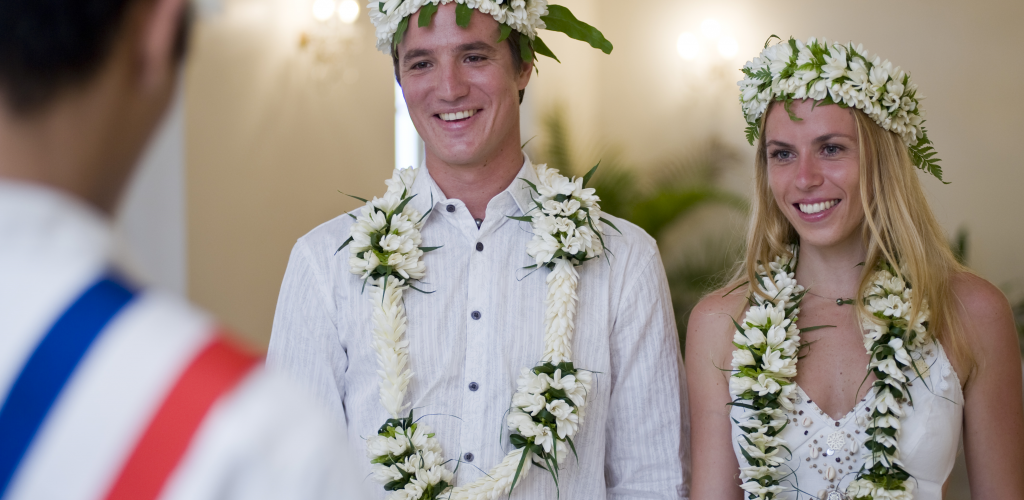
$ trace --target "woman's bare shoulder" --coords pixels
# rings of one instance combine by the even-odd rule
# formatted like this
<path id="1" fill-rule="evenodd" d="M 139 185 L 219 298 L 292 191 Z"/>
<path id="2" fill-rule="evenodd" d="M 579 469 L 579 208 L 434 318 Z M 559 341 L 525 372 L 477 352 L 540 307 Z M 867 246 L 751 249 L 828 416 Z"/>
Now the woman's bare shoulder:
<path id="1" fill-rule="evenodd" d="M 688 324 L 687 335 L 707 336 L 718 337 L 724 329 L 730 331 L 734 328 L 733 320 L 745 310 L 747 290 L 746 284 L 737 288 L 733 285 L 725 287 L 710 293 L 700 300 L 691 313 Z"/>
<path id="2" fill-rule="evenodd" d="M 980 354 L 984 357 L 985 351 L 991 352 L 1016 346 L 1015 327 L 1011 307 L 1008 300 L 1001 290 L 986 280 L 970 272 L 960 272 L 952 277 L 951 284 L 957 309 L 973 349 L 976 355 Z"/>

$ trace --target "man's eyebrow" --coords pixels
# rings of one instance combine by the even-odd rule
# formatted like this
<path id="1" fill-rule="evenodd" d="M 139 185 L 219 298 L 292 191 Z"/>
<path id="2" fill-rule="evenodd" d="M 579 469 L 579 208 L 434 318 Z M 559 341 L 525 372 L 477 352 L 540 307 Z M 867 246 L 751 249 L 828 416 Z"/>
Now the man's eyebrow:
<path id="1" fill-rule="evenodd" d="M 495 47 L 492 45 L 482 41 L 477 41 L 459 45 L 455 48 L 455 52 L 459 53 L 475 51 L 479 51 L 491 53 L 495 52 Z"/>
<path id="2" fill-rule="evenodd" d="M 429 56 L 433 54 L 433 51 L 428 49 L 414 49 L 406 52 L 403 58 L 403 62 L 407 63 L 414 59 Z"/>

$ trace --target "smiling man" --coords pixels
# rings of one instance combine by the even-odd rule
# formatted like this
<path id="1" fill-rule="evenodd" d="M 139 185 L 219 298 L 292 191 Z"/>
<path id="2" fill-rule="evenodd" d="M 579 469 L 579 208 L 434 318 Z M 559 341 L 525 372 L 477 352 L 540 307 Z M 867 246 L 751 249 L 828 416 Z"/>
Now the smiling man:
<path id="1" fill-rule="evenodd" d="M 317 393 L 351 435 L 365 439 L 364 473 L 383 484 L 375 496 L 399 499 L 480 498 L 561 499 L 688 498 L 688 428 L 684 422 L 686 393 L 667 282 L 655 242 L 634 224 L 600 213 L 599 200 L 583 179 L 568 179 L 542 165 L 533 165 L 521 150 L 519 106 L 533 71 L 535 54 L 554 56 L 537 34 L 538 28 L 559 31 L 609 53 L 612 45 L 594 28 L 576 19 L 566 8 L 537 0 L 457 0 L 438 5 L 438 0 L 390 0 L 371 10 L 381 50 L 391 55 L 413 121 L 427 148 L 424 166 L 396 171 L 384 196 L 316 228 L 296 243 L 282 284 L 267 364 L 289 373 Z"/>

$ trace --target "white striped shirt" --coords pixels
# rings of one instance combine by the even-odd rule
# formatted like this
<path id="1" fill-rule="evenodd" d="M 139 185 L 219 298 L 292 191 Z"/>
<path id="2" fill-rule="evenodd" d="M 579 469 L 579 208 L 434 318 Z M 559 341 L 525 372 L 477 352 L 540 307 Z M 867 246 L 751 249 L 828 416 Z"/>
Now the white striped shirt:
<path id="1" fill-rule="evenodd" d="M 422 213 L 433 206 L 422 230 L 424 246 L 444 246 L 424 256 L 428 274 L 418 286 L 432 295 L 409 290 L 404 294 L 409 321 L 410 363 L 413 374 L 407 397 L 417 416 L 434 428 L 448 458 L 462 458 L 455 484 L 470 483 L 501 461 L 510 448 L 504 417 L 522 367 L 535 367 L 543 353 L 543 306 L 546 270 L 531 273 L 522 268 L 533 263 L 525 250 L 531 235 L 529 224 L 508 219 L 530 209 L 530 193 L 519 179 L 487 204 L 486 217 L 479 229 L 462 201 L 447 198 L 422 166 L 410 193 L 417 195 L 410 204 Z M 667 282 L 655 241 L 631 223 L 611 217 L 623 234 L 606 229 L 608 255 L 579 267 L 579 301 L 574 348 L 575 366 L 597 372 L 587 406 L 586 420 L 575 440 L 579 463 L 571 455 L 560 474 L 560 499 L 647 498 L 677 499 L 688 497 L 688 437 L 685 384 Z M 389 416 L 379 402 L 377 364 L 371 344 L 371 305 L 358 276 L 349 273 L 349 251 L 335 252 L 348 237 L 353 219 L 345 214 L 322 225 L 300 239 L 294 247 L 281 290 L 267 364 L 287 372 L 309 386 L 335 413 L 339 426 L 347 427 L 354 445 L 373 435 Z M 521 499 L 555 499 L 557 491 L 550 475 L 535 467 L 512 496 Z M 536 183 L 536 173 L 527 159 L 519 175 Z M 369 460 L 362 460 L 362 473 L 369 474 Z M 382 486 L 372 485 L 380 499 L 385 495 Z"/>
<path id="2" fill-rule="evenodd" d="M 167 393 L 192 359 L 211 340 L 215 322 L 180 299 L 158 292 L 143 291 L 113 319 L 83 358 L 53 406 L 12 479 L 4 499 L 103 499 Z M 214 404 L 200 425 L 181 460 L 159 496 L 165 500 L 361 498 L 344 438 L 315 404 L 289 384 L 257 368 Z M 113 245 L 109 222 L 90 208 L 63 194 L 36 186 L 0 180 L 0 402 L 6 396 L 28 358 L 53 323 L 111 264 Z"/>

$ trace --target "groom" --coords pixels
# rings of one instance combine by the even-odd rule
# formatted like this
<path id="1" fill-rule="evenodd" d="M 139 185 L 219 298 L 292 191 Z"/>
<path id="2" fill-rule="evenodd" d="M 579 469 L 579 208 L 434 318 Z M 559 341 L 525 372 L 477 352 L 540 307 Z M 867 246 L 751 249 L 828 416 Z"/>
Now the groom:
<path id="1" fill-rule="evenodd" d="M 420 424 L 430 425 L 454 476 L 449 483 L 462 486 L 481 479 L 514 449 L 504 422 L 522 369 L 535 366 L 544 354 L 546 267 L 532 273 L 524 268 L 534 263 L 526 251 L 532 236 L 529 224 L 509 218 L 526 216 L 534 206 L 528 182 L 538 184 L 538 172 L 521 150 L 519 104 L 534 69 L 533 54 L 551 54 L 536 35 L 537 16 L 506 17 L 502 24 L 494 7 L 486 13 L 455 2 L 437 6 L 421 0 L 404 0 L 424 7 L 418 10 L 382 3 L 380 12 L 373 12 L 380 48 L 390 50 L 411 117 L 426 146 L 425 167 L 419 168 L 409 186 L 410 206 L 424 216 L 421 247 L 441 247 L 424 255 L 425 277 L 405 294 L 410 378 L 405 399 Z M 576 452 L 559 461 L 559 483 L 537 466 L 515 486 L 512 496 L 519 499 L 688 498 L 688 432 L 685 420 L 685 385 L 667 283 L 655 241 L 631 223 L 606 215 L 621 233 L 605 228 L 606 256 L 579 266 L 573 363 L 594 373 L 586 404 L 586 419 L 572 439 Z M 389 416 L 379 396 L 378 357 L 374 347 L 373 292 L 350 269 L 349 251 L 337 249 L 352 234 L 355 214 L 336 217 L 299 239 L 292 252 L 279 299 L 267 363 L 290 374 L 315 391 L 356 443 L 375 436 Z M 532 0 L 520 11 L 530 15 L 551 7 L 545 20 L 552 31 L 567 22 L 593 30 L 588 41 L 610 52 L 611 46 L 597 31 L 571 17 L 566 9 Z M 386 496 L 384 487 L 369 485 L 377 498 Z M 363 460 L 363 477 L 371 471 L 370 458 Z M 507 497 L 499 491 L 486 498 Z"/>

